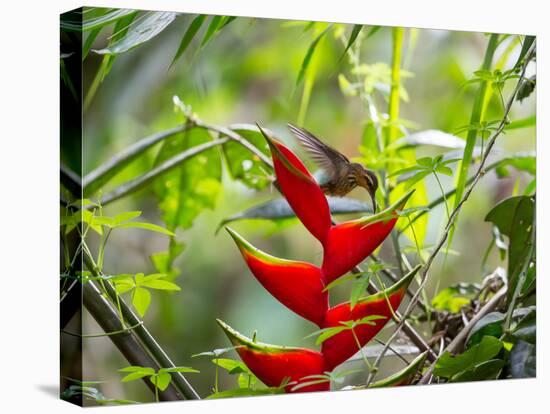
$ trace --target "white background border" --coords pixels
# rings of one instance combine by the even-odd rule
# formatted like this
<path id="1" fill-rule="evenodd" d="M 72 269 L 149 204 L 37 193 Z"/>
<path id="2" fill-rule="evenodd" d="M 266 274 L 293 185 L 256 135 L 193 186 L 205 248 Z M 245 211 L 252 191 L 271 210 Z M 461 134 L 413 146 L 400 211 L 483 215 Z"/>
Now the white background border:
<path id="1" fill-rule="evenodd" d="M 58 13 L 83 5 L 79 1 L 57 0 L 55 5 L 47 1 L 8 0 L 2 4 L 0 47 L 1 110 L 0 137 L 0 224 L 0 330 L 0 411 L 8 413 L 23 412 L 57 413 L 74 412 L 79 409 L 57 399 L 58 363 L 58 232 L 58 110 L 59 104 Z M 88 412 L 174 413 L 245 412 L 290 413 L 392 413 L 396 412 L 491 413 L 543 412 L 550 393 L 548 358 L 548 311 L 545 301 L 549 298 L 546 249 L 548 245 L 546 234 L 548 221 L 543 213 L 550 211 L 547 198 L 549 129 L 547 118 L 549 103 L 548 80 L 550 73 L 548 66 L 549 13 L 544 9 L 545 1 L 523 0 L 519 2 L 479 0 L 442 1 L 390 0 L 379 2 L 341 0 L 322 3 L 318 1 L 172 0 L 112 0 L 83 3 L 90 5 L 313 20 L 429 28 L 536 34 L 538 58 L 538 126 L 538 219 L 538 376 L 537 380 L 509 381 L 362 391 L 307 394 L 278 397 L 261 397 L 203 402 L 185 402 L 93 409 Z"/>

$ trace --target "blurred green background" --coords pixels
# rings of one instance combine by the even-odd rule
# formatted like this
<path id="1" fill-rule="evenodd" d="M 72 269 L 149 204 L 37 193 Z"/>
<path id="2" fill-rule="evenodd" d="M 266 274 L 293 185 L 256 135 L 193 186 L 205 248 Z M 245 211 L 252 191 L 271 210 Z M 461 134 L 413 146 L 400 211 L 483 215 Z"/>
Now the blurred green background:
<path id="1" fill-rule="evenodd" d="M 304 81 L 296 83 L 307 50 L 326 24 L 238 17 L 212 38 L 205 47 L 200 47 L 201 36 L 197 36 L 182 57 L 170 66 L 183 35 L 195 15 L 180 15 L 168 28 L 138 48 L 117 56 L 111 70 L 99 87 L 84 116 L 84 174 L 89 172 L 141 137 L 179 125 L 184 118 L 174 107 L 174 95 L 191 107 L 201 120 L 220 125 L 258 122 L 303 155 L 286 126 L 287 122 L 299 123 L 350 157 L 358 157 L 363 128 L 370 115 L 358 97 L 346 96 L 340 88 L 339 74 L 352 77 L 342 41 L 334 35 L 340 29 L 349 37 L 353 25 L 339 25 L 319 41 L 309 70 L 315 74 L 308 105 L 303 104 Z M 249 337 L 255 329 L 261 342 L 316 348 L 314 338 L 303 338 L 317 328 L 291 312 L 270 296 L 251 275 L 227 232 L 214 233 L 221 220 L 258 203 L 281 196 L 272 188 L 256 191 L 233 179 L 223 166 L 221 185 L 207 190 L 207 203 L 199 204 L 196 217 L 189 211 L 189 227 L 177 229 L 177 239 L 186 246 L 174 264 L 179 269 L 175 282 L 183 289 L 179 292 L 153 292 L 153 302 L 144 322 L 177 365 L 198 368 L 202 373 L 187 376 L 202 397 L 208 395 L 213 387 L 215 367 L 208 358 L 191 358 L 193 354 L 229 346 L 229 342 L 214 320 L 219 317 Z M 403 69 L 415 75 L 403 81 L 408 97 L 401 102 L 401 115 L 410 131 L 436 129 L 451 133 L 468 123 L 477 87 L 464 84 L 480 66 L 488 39 L 484 33 L 405 29 Z M 459 254 L 448 254 L 446 265 L 439 258 L 432 269 L 429 298 L 438 290 L 458 282 L 480 282 L 487 273 L 481 269 L 482 257 L 492 237 L 490 224 L 483 219 L 495 202 L 525 188 L 529 177 L 512 169 L 508 177 L 499 177 L 493 172 L 486 175 L 464 208 L 451 248 Z M 231 226 L 258 247 L 276 256 L 320 263 L 322 251 L 319 244 L 295 219 L 277 224 L 262 220 L 235 223 Z M 107 381 L 101 386 L 105 395 L 142 401 L 154 399 L 141 380 L 122 384 L 117 370 L 128 365 L 107 337 L 86 340 L 84 347 L 84 379 Z M 168 249 L 168 236 L 134 229 L 113 231 L 106 254 L 104 270 L 108 273 L 155 273 L 150 255 Z M 147 221 L 164 225 L 156 196 L 151 187 L 106 206 L 105 214 L 109 215 L 139 209 Z M 391 63 L 391 28 L 382 28 L 366 39 L 367 29 L 361 33 L 361 64 Z M 528 128 L 508 131 L 497 143 L 496 157 L 535 149 L 535 129 Z M 159 145 L 135 161 L 102 190 L 104 194 L 115 186 L 153 168 Z M 430 212 L 424 246 L 432 246 L 446 218 L 442 205 Z M 90 87 L 103 58 L 92 51 L 84 61 L 84 90 Z M 513 108 L 511 120 L 534 114 L 535 94 Z M 501 99 L 495 96 L 488 105 L 488 119 L 498 119 L 502 113 Z M 330 298 L 333 304 L 349 299 L 349 284 L 335 290 Z M 107 46 L 112 31 L 102 31 L 91 46 L 95 50 Z M 427 178 L 426 188 L 429 201 L 440 196 L 436 183 Z M 222 389 L 235 388 L 235 378 L 223 373 L 219 383 Z M 393 254 L 389 240 L 381 247 L 380 256 L 391 263 Z M 86 316 L 83 332 L 96 332 L 100 330 L 91 317 Z M 388 357 L 379 378 L 400 365 Z M 443 150 L 436 148 L 420 149 L 417 155 L 435 155 Z M 491 270 L 501 262 L 493 252 L 486 267 Z M 378 111 L 385 112 L 387 105 L 382 93 L 377 99 Z M 516 46 L 504 68 L 513 65 L 520 50 Z M 515 38 L 511 36 L 498 47 L 497 58 Z M 365 190 L 356 190 L 349 196 L 368 201 Z M 443 185 L 450 190 L 454 182 L 452 177 L 443 177 Z M 380 336 L 387 336 L 393 324 L 388 324 Z M 404 236 L 401 245 L 414 245 Z M 411 251 L 411 263 L 417 260 Z M 510 92 L 508 85 L 502 95 Z"/>

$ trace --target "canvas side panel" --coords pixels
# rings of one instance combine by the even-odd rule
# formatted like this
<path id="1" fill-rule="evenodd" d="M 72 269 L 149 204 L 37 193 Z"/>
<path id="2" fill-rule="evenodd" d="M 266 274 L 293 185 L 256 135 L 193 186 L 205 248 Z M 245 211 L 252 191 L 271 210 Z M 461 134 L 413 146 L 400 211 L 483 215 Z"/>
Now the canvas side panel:
<path id="1" fill-rule="evenodd" d="M 74 227 L 71 231 L 70 217 L 74 215 L 78 208 L 76 201 L 82 199 L 82 186 L 81 182 L 82 170 L 82 7 L 65 13 L 60 16 L 60 184 L 60 247 L 61 263 L 60 314 L 60 397 L 82 407 L 83 399 L 81 392 L 82 370 L 82 328 L 82 285 L 79 278 L 82 267 L 82 261 L 77 249 L 80 241 L 79 232 Z M 82 226 L 80 222 L 75 226 Z"/>

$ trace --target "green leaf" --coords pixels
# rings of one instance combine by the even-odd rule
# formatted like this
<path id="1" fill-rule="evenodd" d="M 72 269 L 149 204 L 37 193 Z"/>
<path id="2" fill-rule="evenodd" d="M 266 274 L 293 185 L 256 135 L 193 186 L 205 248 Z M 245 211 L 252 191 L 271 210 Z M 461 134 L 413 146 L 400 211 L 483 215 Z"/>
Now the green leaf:
<path id="1" fill-rule="evenodd" d="M 129 28 L 127 32 L 122 38 L 105 48 L 100 50 L 95 50 L 96 54 L 113 55 L 117 55 L 128 51 L 146 42 L 161 33 L 176 18 L 177 14 L 172 12 L 146 12 L 146 16 L 138 21 Z"/>
<path id="2" fill-rule="evenodd" d="M 211 361 L 216 365 L 228 371 L 229 374 L 249 373 L 252 374 L 248 368 L 243 362 L 231 359 L 225 358 L 216 358 Z"/>
<path id="3" fill-rule="evenodd" d="M 536 345 L 520 340 L 515 344 L 510 352 L 509 361 L 509 367 L 512 378 L 529 378 L 536 377 Z"/>
<path id="4" fill-rule="evenodd" d="M 523 45 L 515 65 L 514 66 L 515 68 L 520 67 L 518 66 L 522 64 L 523 59 L 525 58 L 527 53 L 536 39 L 536 36 L 526 36 L 523 40 Z"/>
<path id="5" fill-rule="evenodd" d="M 441 377 L 450 378 L 459 373 L 473 368 L 477 365 L 494 358 L 501 350 L 503 346 L 502 342 L 496 338 L 490 336 L 486 336 L 482 338 L 481 342 L 473 346 L 463 353 L 455 356 L 452 356 L 449 352 L 445 352 L 438 360 L 434 369 L 434 374 Z"/>
<path id="6" fill-rule="evenodd" d="M 300 70 L 297 77 L 296 86 L 298 86 L 303 79 L 309 65 L 312 57 L 319 42 L 326 33 L 333 25 L 328 25 L 313 41 L 310 45 L 302 62 Z"/>
<path id="7" fill-rule="evenodd" d="M 330 378 L 321 375 L 319 376 L 323 378 L 316 379 L 309 381 L 304 381 L 292 387 L 292 391 L 294 392 L 302 388 L 303 388 L 314 385 L 330 382 Z M 312 377 L 314 376 L 309 376 Z"/>
<path id="8" fill-rule="evenodd" d="M 507 130 L 512 130 L 516 129 L 532 127 L 536 126 L 536 115 L 533 115 L 528 117 L 512 121 L 504 128 Z"/>
<path id="9" fill-rule="evenodd" d="M 453 171 L 451 168 L 444 165 L 438 165 L 435 169 L 436 172 L 439 173 L 449 176 L 452 176 L 453 172 Z"/>
<path id="10" fill-rule="evenodd" d="M 153 280 L 149 281 L 141 282 L 141 286 L 144 286 L 153 289 L 159 290 L 176 291 L 180 291 L 181 289 L 177 284 L 164 280 Z"/>
<path id="11" fill-rule="evenodd" d="M 466 382 L 486 380 L 492 380 L 497 379 L 505 364 L 505 361 L 498 359 L 492 359 L 487 361 L 483 362 L 468 370 L 460 372 L 451 378 L 450 382 Z"/>
<path id="12" fill-rule="evenodd" d="M 144 316 L 148 309 L 151 301 L 151 297 L 150 293 L 147 289 L 136 287 L 133 293 L 132 303 L 138 314 L 142 317 Z"/>
<path id="13" fill-rule="evenodd" d="M 378 388 L 392 386 L 397 386 L 409 384 L 412 380 L 423 364 L 425 360 L 427 355 L 427 350 L 419 355 L 408 365 L 403 369 L 392 375 L 384 379 L 371 384 L 368 388 Z"/>
<path id="14" fill-rule="evenodd" d="M 220 16 L 216 15 L 212 16 L 211 20 L 205 34 L 201 43 L 201 48 L 205 46 L 210 41 L 212 37 L 217 31 L 220 26 L 223 22 L 224 16 Z"/>
<path id="15" fill-rule="evenodd" d="M 490 336 L 498 338 L 502 335 L 503 331 L 502 324 L 504 320 L 505 316 L 502 312 L 491 312 L 479 320 L 473 327 L 469 333 L 465 343 L 469 347 L 480 342 L 484 336 Z"/>
<path id="16" fill-rule="evenodd" d="M 432 306 L 437 310 L 444 311 L 448 311 L 452 313 L 458 313 L 465 306 L 469 304 L 471 300 L 479 290 L 477 286 L 465 284 L 457 284 L 441 290 L 432 300 Z"/>
<path id="17" fill-rule="evenodd" d="M 171 381 L 171 376 L 169 373 L 161 372 L 158 373 L 150 377 L 150 380 L 159 390 L 164 391 L 169 385 Z"/>
<path id="18" fill-rule="evenodd" d="M 114 224 L 117 225 L 121 223 L 138 217 L 141 215 L 141 211 L 128 211 L 130 212 L 125 212 L 115 215 L 113 219 L 114 220 Z"/>
<path id="19" fill-rule="evenodd" d="M 125 222 L 113 226 L 116 228 L 138 228 L 165 234 L 170 236 L 174 236 L 175 234 L 165 228 L 151 223 L 137 222 Z"/>
<path id="20" fill-rule="evenodd" d="M 352 31 L 349 39 L 347 43 L 344 51 L 342 55 L 342 57 L 343 57 L 354 43 L 363 27 L 363 25 L 359 24 L 355 24 L 352 29 Z"/>
<path id="21" fill-rule="evenodd" d="M 121 382 L 127 382 L 142 378 L 146 376 L 150 376 L 155 374 L 154 369 L 149 367 L 134 366 L 130 366 L 117 370 L 124 373 L 128 372 L 129 374 L 122 378 Z"/>
<path id="22" fill-rule="evenodd" d="M 523 341 L 527 342 L 533 345 L 536 345 L 536 310 L 533 306 L 532 308 L 524 308 L 518 309 L 514 312 L 514 316 L 521 311 L 523 315 L 514 328 L 512 335 L 516 338 Z"/>
<path id="23" fill-rule="evenodd" d="M 371 26 L 371 27 L 366 37 L 367 39 L 369 38 L 378 32 L 382 27 L 383 26 Z"/>
<path id="24" fill-rule="evenodd" d="M 217 349 L 215 349 L 211 351 L 202 352 L 197 354 L 192 355 L 192 357 L 205 356 L 211 356 L 218 357 L 240 347 L 241 346 L 234 346 L 230 347 Z"/>
<path id="25" fill-rule="evenodd" d="M 354 284 L 351 292 L 350 299 L 350 308 L 353 309 L 361 297 L 365 295 L 366 290 L 370 282 L 370 275 L 359 278 Z"/>
<path id="26" fill-rule="evenodd" d="M 105 13 L 93 18 L 88 19 L 86 18 L 82 21 L 69 21 L 62 19 L 60 25 L 62 30 L 75 31 L 79 32 L 84 30 L 84 32 L 102 28 L 119 20 L 130 15 L 134 15 L 138 13 L 138 11 L 130 9 L 111 9 Z"/>
<path id="27" fill-rule="evenodd" d="M 431 157 L 423 157 L 418 159 L 417 160 L 417 164 L 420 166 L 428 168 L 432 168 L 435 162 L 434 161 Z"/>
<path id="28" fill-rule="evenodd" d="M 129 275 L 124 277 L 118 278 L 115 280 L 113 280 L 117 293 L 122 294 L 123 294 L 131 290 L 136 286 L 135 283 L 134 278 Z"/>
<path id="29" fill-rule="evenodd" d="M 238 143 L 232 140 L 222 145 L 224 157 L 232 178 L 240 181 L 248 187 L 257 190 L 261 190 L 267 187 L 271 182 L 271 172 L 265 164 L 255 155 Z M 266 140 L 255 125 L 245 124 L 236 124 L 229 126 L 229 129 L 238 134 L 246 140 L 262 153 L 269 157 L 270 153 Z"/>
<path id="30" fill-rule="evenodd" d="M 220 228 L 227 224 L 238 220 L 251 219 L 281 220 L 295 217 L 294 213 L 287 201 L 282 197 L 277 199 L 268 201 L 252 207 L 242 212 L 229 217 L 223 220 L 220 224 L 218 228 Z M 370 204 L 351 198 L 327 196 L 327 200 L 329 205 L 330 211 L 332 215 L 338 215 L 358 213 L 372 213 L 372 208 Z"/>
<path id="31" fill-rule="evenodd" d="M 421 171 L 417 173 L 416 173 L 405 180 L 406 184 L 406 189 L 409 189 L 413 187 L 419 182 L 421 181 L 430 174 L 431 174 L 431 171 Z"/>
<path id="32" fill-rule="evenodd" d="M 319 345 L 330 338 L 346 330 L 347 330 L 351 329 L 346 326 L 335 326 L 337 327 L 324 328 L 320 330 L 315 332 L 315 334 L 320 333 L 316 340 L 316 345 Z"/>
<path id="33" fill-rule="evenodd" d="M 164 175 L 162 180 L 157 180 L 155 184 L 155 191 L 158 198 L 163 220 L 171 231 L 179 227 L 185 229 L 191 227 L 195 218 L 206 209 L 214 209 L 221 187 L 221 161 L 219 148 L 211 148 L 188 160 L 176 169 Z M 176 135 L 164 141 L 155 161 L 156 166 L 185 150 L 212 140 L 211 136 L 205 129 L 195 129 Z"/>
<path id="34" fill-rule="evenodd" d="M 163 368 L 158 371 L 160 373 L 165 373 L 163 372 L 170 373 L 176 372 L 187 373 L 200 373 L 200 371 L 190 367 L 185 367 L 181 366 L 179 367 Z"/>
<path id="35" fill-rule="evenodd" d="M 177 51 L 171 63 L 171 67 L 186 50 L 194 37 L 202 25 L 207 16 L 205 15 L 197 15 L 190 24 L 185 33 L 181 41 Z"/>
<path id="36" fill-rule="evenodd" d="M 528 255 L 531 249 L 532 239 L 532 232 L 534 232 L 534 226 L 535 202 L 534 197 L 528 196 L 516 196 L 504 200 L 495 206 L 485 217 L 485 221 L 491 222 L 497 226 L 501 233 L 509 237 L 508 260 L 508 300 L 510 300 L 515 291 L 525 261 L 531 259 Z"/>
<path id="37" fill-rule="evenodd" d="M 150 375 L 154 374 L 156 372 L 152 369 L 154 368 L 147 367 L 137 366 L 130 366 L 117 370 L 120 372 L 136 372 L 145 371 Z"/>
<path id="38" fill-rule="evenodd" d="M 284 393 L 284 389 L 280 388 L 268 387 L 270 388 L 256 389 L 244 388 L 240 388 L 228 390 L 223 391 L 209 395 L 206 399 L 213 399 L 224 398 L 237 397 L 250 396 L 267 395 L 280 394 Z"/>

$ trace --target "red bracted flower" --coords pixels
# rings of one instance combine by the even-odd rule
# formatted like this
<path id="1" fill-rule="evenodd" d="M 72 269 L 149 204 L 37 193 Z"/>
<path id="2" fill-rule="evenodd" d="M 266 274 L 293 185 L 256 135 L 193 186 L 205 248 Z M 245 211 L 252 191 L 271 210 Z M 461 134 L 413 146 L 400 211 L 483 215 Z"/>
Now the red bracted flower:
<path id="1" fill-rule="evenodd" d="M 281 259 L 267 254 L 256 248 L 231 229 L 226 228 L 235 241 L 251 271 L 260 283 L 278 300 L 294 312 L 320 326 L 322 325 L 328 306 L 328 293 L 323 291 L 324 287 L 321 269 L 309 263 Z"/>
<path id="2" fill-rule="evenodd" d="M 350 303 L 343 303 L 329 309 L 326 316 L 323 328 L 342 326 L 342 322 L 357 321 L 368 316 L 381 316 L 385 319 L 372 320 L 373 324 L 360 324 L 353 328 L 361 347 L 370 341 L 392 317 L 392 312 L 397 310 L 405 294 L 407 288 L 420 267 L 419 265 L 392 286 L 374 295 L 368 296 L 361 300 L 351 309 Z M 325 358 L 326 368 L 330 371 L 360 350 L 351 330 L 345 330 L 323 341 L 321 352 Z"/>
<path id="3" fill-rule="evenodd" d="M 320 241 L 324 251 L 322 268 L 309 263 L 280 259 L 269 255 L 257 249 L 232 230 L 228 230 L 238 246 L 251 271 L 262 285 L 277 299 L 294 312 L 323 328 L 344 327 L 344 329 L 323 342 L 321 353 L 302 348 L 280 347 L 257 343 L 243 336 L 222 322 L 218 322 L 234 345 L 238 345 L 237 351 L 243 361 L 257 377 L 269 386 L 278 387 L 287 378 L 292 382 L 284 388 L 288 393 L 298 384 L 311 380 L 311 375 L 320 375 L 332 370 L 354 354 L 378 333 L 400 305 L 408 285 L 420 267 L 415 269 L 391 287 L 380 293 L 366 297 L 358 302 L 353 309 L 347 302 L 328 309 L 328 293 L 322 291 L 327 284 L 346 273 L 372 253 L 390 233 L 399 217 L 398 210 L 402 209 L 414 190 L 410 191 L 394 204 L 378 214 L 332 226 L 327 200 L 320 187 L 301 161 L 286 146 L 269 136 L 260 128 L 270 147 L 278 186 L 296 215 L 312 235 Z M 295 392 L 329 390 L 329 382 L 299 387 Z"/>
<path id="4" fill-rule="evenodd" d="M 278 387 L 288 380 L 285 392 L 292 392 L 292 388 L 301 383 L 311 381 L 305 377 L 312 375 L 321 375 L 325 372 L 323 356 L 318 352 L 303 348 L 276 346 L 255 342 L 236 331 L 219 319 L 217 321 L 224 331 L 233 345 L 237 346 L 236 350 L 243 361 L 247 366 L 262 382 L 271 387 Z M 299 389 L 300 392 L 323 391 L 329 390 L 331 385 L 327 382 L 309 385 Z"/>
<path id="5" fill-rule="evenodd" d="M 398 211 L 402 209 L 415 190 L 411 190 L 391 206 L 376 215 L 364 217 L 356 220 L 344 222 L 332 227 L 324 243 L 324 252 L 322 268 L 326 284 L 345 274 L 371 254 L 385 239 L 391 232 L 398 218 Z"/>
<path id="6" fill-rule="evenodd" d="M 331 226 L 331 220 L 329 207 L 325 196 L 318 184 L 298 157 L 289 149 L 278 141 L 268 136 L 266 132 L 259 127 L 270 147 L 275 171 L 277 177 L 277 181 L 281 191 L 296 215 L 313 236 L 323 243 Z"/>
<path id="7" fill-rule="evenodd" d="M 280 142 L 269 136 L 265 131 L 260 128 L 271 149 L 275 172 L 281 191 L 296 215 L 308 230 L 322 243 L 324 250 L 322 270 L 324 274 L 324 279 L 327 284 L 346 273 L 361 262 L 379 246 L 392 230 L 398 217 L 397 211 L 402 209 L 414 191 L 410 191 L 394 204 L 378 214 L 332 226 L 327 200 L 320 187 L 301 161 L 293 152 Z"/>

